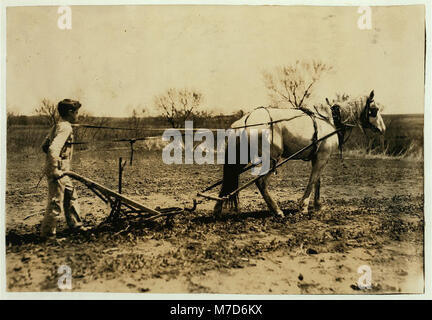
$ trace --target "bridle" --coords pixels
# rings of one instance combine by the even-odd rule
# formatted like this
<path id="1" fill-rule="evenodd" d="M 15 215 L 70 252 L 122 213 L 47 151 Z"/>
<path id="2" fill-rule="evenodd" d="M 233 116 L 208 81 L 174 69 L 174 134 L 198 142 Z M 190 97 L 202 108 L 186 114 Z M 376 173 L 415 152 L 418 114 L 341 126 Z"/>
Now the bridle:
<path id="1" fill-rule="evenodd" d="M 380 132 L 379 129 L 370 122 L 370 117 L 377 117 L 378 112 L 379 108 L 375 106 L 371 107 L 371 103 L 374 102 L 373 98 L 368 98 L 366 102 L 366 103 L 365 107 L 360 116 L 360 123 L 362 127 L 366 129 L 370 129 L 376 132 Z"/>
<path id="2" fill-rule="evenodd" d="M 340 107 L 337 103 L 331 106 L 331 111 L 334 125 L 338 132 L 337 134 L 339 143 L 339 149 L 342 158 L 342 147 L 344 143 L 348 140 L 349 136 L 345 137 L 346 132 L 354 127 L 354 125 L 342 122 Z M 379 132 L 379 129 L 370 122 L 369 117 L 377 117 L 378 111 L 379 111 L 378 107 L 374 106 L 372 108 L 371 103 L 374 102 L 373 98 L 368 97 L 366 103 L 365 107 L 360 115 L 360 122 L 361 128 L 368 128 L 376 132 Z"/>

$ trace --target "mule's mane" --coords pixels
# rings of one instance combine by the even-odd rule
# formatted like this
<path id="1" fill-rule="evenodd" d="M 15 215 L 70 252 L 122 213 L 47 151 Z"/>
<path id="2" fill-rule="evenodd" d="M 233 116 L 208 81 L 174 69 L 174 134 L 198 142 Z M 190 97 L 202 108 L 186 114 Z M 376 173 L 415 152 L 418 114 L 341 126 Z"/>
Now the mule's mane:
<path id="1" fill-rule="evenodd" d="M 344 101 L 336 100 L 332 100 L 332 106 L 336 104 L 340 106 L 341 118 L 342 122 L 351 124 L 355 125 L 359 123 L 360 121 L 361 114 L 365 107 L 368 98 L 367 94 L 362 96 L 359 96 L 354 98 L 350 98 Z M 320 104 L 315 106 L 320 113 L 331 115 L 330 107 L 326 104 Z M 374 103 L 380 109 L 381 109 L 380 104 Z"/>
<path id="2" fill-rule="evenodd" d="M 360 120 L 360 118 L 361 114 L 365 107 L 368 97 L 366 96 L 359 96 L 361 97 L 352 98 L 342 102 L 334 102 L 340 106 L 341 116 L 342 121 L 346 123 L 357 124 Z"/>
<path id="3" fill-rule="evenodd" d="M 357 97 L 351 98 L 341 101 L 341 99 L 335 99 L 331 102 L 331 106 L 336 104 L 340 106 L 341 120 L 343 123 L 355 125 L 360 124 L 361 120 L 361 114 L 365 107 L 369 95 L 363 95 Z M 309 112 L 317 114 L 326 120 L 330 121 L 332 124 L 332 113 L 329 105 L 325 103 L 321 103 L 319 104 L 315 104 L 312 108 L 305 106 L 306 111 L 299 108 L 291 108 L 293 109 L 305 112 L 306 114 Z M 264 108 L 269 109 L 277 109 L 282 110 L 287 108 L 275 106 L 270 105 Z M 375 101 L 375 105 L 381 113 L 383 107 Z M 255 110 L 264 107 L 259 107 L 253 110 Z"/>

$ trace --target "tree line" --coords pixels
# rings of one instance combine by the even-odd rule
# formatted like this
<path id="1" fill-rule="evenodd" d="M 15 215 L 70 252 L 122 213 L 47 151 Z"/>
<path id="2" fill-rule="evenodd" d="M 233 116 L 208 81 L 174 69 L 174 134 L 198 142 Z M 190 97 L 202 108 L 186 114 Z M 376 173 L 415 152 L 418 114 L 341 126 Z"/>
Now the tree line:
<path id="1" fill-rule="evenodd" d="M 289 107 L 308 111 L 307 102 L 311 96 L 316 84 L 325 73 L 329 72 L 333 68 L 320 61 L 308 61 L 298 60 L 291 64 L 276 67 L 271 70 L 263 72 L 263 81 L 268 93 L 271 106 L 283 108 Z M 155 96 L 152 107 L 159 111 L 159 117 L 146 117 L 146 108 L 134 108 L 127 119 L 127 125 L 131 128 L 139 128 L 152 122 L 157 123 L 161 120 L 173 128 L 183 127 L 186 120 L 192 120 L 196 123 L 202 123 L 211 118 L 218 117 L 210 111 L 203 109 L 204 96 L 199 90 L 184 88 L 171 88 Z M 31 118 L 8 112 L 7 117 L 7 125 L 19 124 L 24 125 L 29 124 L 52 125 L 58 122 L 59 117 L 56 103 L 44 97 L 34 111 L 35 117 Z M 106 117 L 94 117 L 88 112 L 84 110 L 80 113 L 80 122 L 102 126 L 107 124 L 111 121 Z M 241 108 L 227 118 L 235 120 L 244 115 L 244 111 Z"/>

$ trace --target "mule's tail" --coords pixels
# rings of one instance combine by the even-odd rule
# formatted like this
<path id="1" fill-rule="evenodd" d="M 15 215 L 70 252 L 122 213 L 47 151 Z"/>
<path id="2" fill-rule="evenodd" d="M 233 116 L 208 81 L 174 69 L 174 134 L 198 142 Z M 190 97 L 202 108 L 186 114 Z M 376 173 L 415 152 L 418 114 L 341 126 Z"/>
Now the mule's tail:
<path id="1" fill-rule="evenodd" d="M 224 197 L 228 195 L 239 187 L 239 176 L 243 168 L 247 165 L 243 164 L 229 164 L 225 163 L 223 169 L 223 181 L 220 193 L 219 192 L 219 197 Z M 228 208 L 238 210 L 239 198 L 237 193 L 230 196 L 227 202 Z"/>

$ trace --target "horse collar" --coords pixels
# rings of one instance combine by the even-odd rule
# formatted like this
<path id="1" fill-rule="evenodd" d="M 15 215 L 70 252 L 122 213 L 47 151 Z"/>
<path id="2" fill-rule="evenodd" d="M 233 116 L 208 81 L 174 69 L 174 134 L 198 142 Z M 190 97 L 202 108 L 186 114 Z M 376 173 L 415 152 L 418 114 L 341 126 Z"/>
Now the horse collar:
<path id="1" fill-rule="evenodd" d="M 346 127 L 342 122 L 340 110 L 340 106 L 336 104 L 331 107 L 331 111 L 334 125 L 335 125 L 336 130 L 338 130 L 337 134 L 338 138 L 338 142 L 340 154 L 341 159 L 342 157 L 342 149 L 344 141 L 345 131 Z"/>

